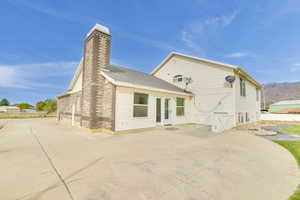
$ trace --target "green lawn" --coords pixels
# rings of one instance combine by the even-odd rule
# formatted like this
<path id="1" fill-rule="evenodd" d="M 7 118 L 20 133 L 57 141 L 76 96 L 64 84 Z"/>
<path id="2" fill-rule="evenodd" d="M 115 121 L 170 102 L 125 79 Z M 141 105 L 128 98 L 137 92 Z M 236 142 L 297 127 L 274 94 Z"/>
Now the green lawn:
<path id="1" fill-rule="evenodd" d="M 293 133 L 300 134 L 300 125 L 294 125 L 290 128 L 283 128 L 283 130 Z"/>
<path id="2" fill-rule="evenodd" d="M 299 167 L 300 167 L 300 141 L 273 141 L 276 143 L 282 146 L 287 149 L 287 150 L 291 152 L 291 153 L 295 158 L 297 162 Z M 296 192 L 287 200 L 299 200 L 300 198 L 300 184 Z M 300 132 L 299 133 L 300 135 Z"/>
<path id="3" fill-rule="evenodd" d="M 20 112 L 18 113 L 0 113 L 0 119 L 6 119 L 13 118 L 11 119 L 27 118 L 34 118 L 51 117 L 55 117 L 56 115 L 56 113 L 53 113 L 47 114 L 43 112 L 29 113 L 24 112 Z"/>
<path id="4" fill-rule="evenodd" d="M 2 125 L 0 125 L 0 129 L 1 129 L 5 126 Z"/>

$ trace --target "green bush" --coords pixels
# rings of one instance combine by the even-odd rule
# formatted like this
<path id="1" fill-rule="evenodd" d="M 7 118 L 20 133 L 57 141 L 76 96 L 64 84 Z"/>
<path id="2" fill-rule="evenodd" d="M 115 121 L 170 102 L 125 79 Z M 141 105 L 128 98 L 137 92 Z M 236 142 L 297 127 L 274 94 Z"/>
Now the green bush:
<path id="1" fill-rule="evenodd" d="M 21 109 L 29 109 L 33 108 L 33 106 L 27 103 L 23 103 L 15 105 Z"/>

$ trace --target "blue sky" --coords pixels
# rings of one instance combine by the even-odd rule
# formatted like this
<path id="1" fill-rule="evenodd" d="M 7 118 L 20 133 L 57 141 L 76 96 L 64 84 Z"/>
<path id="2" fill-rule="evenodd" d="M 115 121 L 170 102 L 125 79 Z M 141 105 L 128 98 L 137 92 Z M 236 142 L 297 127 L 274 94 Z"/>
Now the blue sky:
<path id="1" fill-rule="evenodd" d="M 172 51 L 176 51 L 241 66 L 260 82 L 274 82 L 295 81 L 299 80 L 300 66 L 300 0 L 233 0 L 229 1 L 219 0 L 152 0 L 148 1 L 136 0 L 87 0 L 83 1 L 67 0 L 2 0 L 0 10 L 0 98 L 7 97 L 12 103 L 29 102 L 34 104 L 38 101 L 47 98 L 52 98 L 65 91 L 71 78 L 82 55 L 83 40 L 86 34 L 94 24 L 98 23 L 109 27 L 112 34 L 112 53 L 111 62 L 117 64 L 145 72 L 149 72 L 157 65 Z"/>

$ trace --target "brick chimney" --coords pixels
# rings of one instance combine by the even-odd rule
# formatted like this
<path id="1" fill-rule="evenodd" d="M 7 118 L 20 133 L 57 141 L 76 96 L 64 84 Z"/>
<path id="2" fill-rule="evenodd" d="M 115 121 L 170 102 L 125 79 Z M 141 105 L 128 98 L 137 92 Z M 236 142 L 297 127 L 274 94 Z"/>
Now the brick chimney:
<path id="1" fill-rule="evenodd" d="M 106 118 L 104 113 L 105 111 L 104 98 L 105 94 L 106 83 L 104 79 L 100 74 L 101 70 L 109 66 L 110 62 L 110 56 L 111 36 L 108 28 L 98 24 L 96 24 L 90 31 L 87 35 L 84 44 L 83 69 L 82 97 L 81 104 L 81 126 L 86 128 L 93 129 L 100 129 L 105 128 L 103 122 L 111 120 Z M 110 126 L 106 128 L 111 129 Z"/>

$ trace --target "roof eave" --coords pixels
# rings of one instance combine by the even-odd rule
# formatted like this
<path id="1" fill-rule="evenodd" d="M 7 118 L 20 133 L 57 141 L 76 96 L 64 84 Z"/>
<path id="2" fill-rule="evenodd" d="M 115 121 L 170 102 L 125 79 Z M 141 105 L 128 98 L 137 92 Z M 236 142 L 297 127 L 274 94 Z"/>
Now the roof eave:
<path id="1" fill-rule="evenodd" d="M 83 58 L 81 58 L 81 60 L 77 68 L 71 81 L 68 87 L 67 91 L 71 91 L 73 88 L 76 82 L 77 81 L 82 70 L 83 64 Z"/>
<path id="2" fill-rule="evenodd" d="M 205 63 L 214 64 L 223 67 L 227 68 L 232 69 L 238 73 L 242 74 L 243 75 L 247 78 L 247 80 L 251 82 L 259 88 L 262 88 L 262 85 L 253 78 L 244 70 L 240 67 L 233 65 L 223 63 L 210 60 L 197 57 L 184 54 L 176 52 L 172 52 L 151 72 L 151 75 L 155 75 L 171 58 L 175 56 L 179 56 L 195 60 L 202 62 L 207 62 Z"/>
<path id="3" fill-rule="evenodd" d="M 70 92 L 66 92 L 58 95 L 57 96 L 58 99 L 63 97 L 71 95 L 71 93 Z"/>
<path id="4" fill-rule="evenodd" d="M 262 84 L 261 84 L 249 75 L 246 71 L 239 67 L 234 71 L 239 75 L 242 75 L 243 76 L 249 81 L 257 87 L 260 88 L 262 88 Z"/>
<path id="5" fill-rule="evenodd" d="M 155 67 L 151 73 L 151 75 L 154 75 L 157 71 L 161 69 L 165 63 L 173 57 L 175 52 L 171 52 L 157 67 Z"/>
<path id="6" fill-rule="evenodd" d="M 177 52 L 172 52 L 154 69 L 151 73 L 151 75 L 153 75 L 163 67 L 167 61 L 169 61 L 172 57 L 177 56 L 179 56 L 191 59 L 198 61 L 207 63 L 212 64 L 218 65 L 223 67 L 232 69 L 236 69 L 239 67 L 232 65 L 223 63 L 211 60 L 188 55 Z"/>

